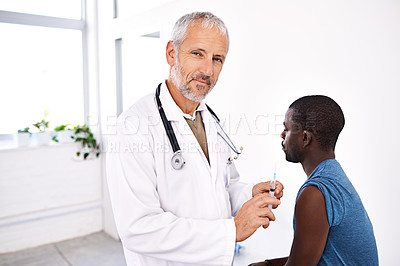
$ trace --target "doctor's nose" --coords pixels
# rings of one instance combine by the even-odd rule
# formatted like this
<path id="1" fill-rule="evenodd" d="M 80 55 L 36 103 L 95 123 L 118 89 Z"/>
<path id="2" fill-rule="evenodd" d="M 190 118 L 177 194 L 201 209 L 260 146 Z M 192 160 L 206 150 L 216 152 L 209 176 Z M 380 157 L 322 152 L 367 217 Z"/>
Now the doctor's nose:
<path id="1" fill-rule="evenodd" d="M 206 59 L 204 60 L 203 61 L 200 70 L 204 75 L 208 76 L 212 76 L 214 71 L 214 63 L 212 59 Z"/>
<path id="2" fill-rule="evenodd" d="M 282 131 L 280 135 L 282 139 L 285 139 L 286 135 L 286 132 L 284 131 Z"/>

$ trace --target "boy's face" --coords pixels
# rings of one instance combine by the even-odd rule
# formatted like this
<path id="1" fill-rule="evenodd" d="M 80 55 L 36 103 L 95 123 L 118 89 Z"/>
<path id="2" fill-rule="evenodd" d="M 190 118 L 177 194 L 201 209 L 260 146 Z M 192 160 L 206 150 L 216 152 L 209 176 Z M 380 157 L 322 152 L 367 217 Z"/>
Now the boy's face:
<path id="1" fill-rule="evenodd" d="M 304 154 L 300 151 L 302 150 L 303 136 L 301 128 L 294 123 L 292 119 L 293 114 L 294 110 L 290 109 L 289 108 L 285 115 L 284 123 L 284 129 L 281 134 L 282 140 L 283 138 L 282 144 L 282 148 L 286 155 L 286 159 L 287 161 L 296 163 L 304 161 Z"/>

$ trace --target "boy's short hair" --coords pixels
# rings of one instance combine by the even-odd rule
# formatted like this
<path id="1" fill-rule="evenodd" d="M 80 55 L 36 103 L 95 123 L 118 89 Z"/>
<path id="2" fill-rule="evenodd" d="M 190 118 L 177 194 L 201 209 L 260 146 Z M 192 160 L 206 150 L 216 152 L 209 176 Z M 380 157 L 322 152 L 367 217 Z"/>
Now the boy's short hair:
<path id="1" fill-rule="evenodd" d="M 329 97 L 321 95 L 311 95 L 302 97 L 293 102 L 288 108 L 293 110 L 292 120 L 299 130 L 305 130 L 312 132 L 322 149 L 326 150 L 333 149 L 334 151 L 338 137 L 344 126 L 345 120 L 343 112 L 341 108 L 334 100 Z"/>

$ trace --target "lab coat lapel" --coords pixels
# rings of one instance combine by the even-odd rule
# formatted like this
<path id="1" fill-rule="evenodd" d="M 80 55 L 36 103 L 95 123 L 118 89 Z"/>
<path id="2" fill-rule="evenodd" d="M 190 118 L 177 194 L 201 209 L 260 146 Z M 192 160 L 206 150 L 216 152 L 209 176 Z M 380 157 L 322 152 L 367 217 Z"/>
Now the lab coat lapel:
<path id="1" fill-rule="evenodd" d="M 165 82 L 161 84 L 160 97 L 161 103 L 162 105 L 168 121 L 176 121 L 179 123 L 181 123 L 183 119 L 182 116 L 182 112 L 176 104 L 171 95 L 165 83 Z"/>

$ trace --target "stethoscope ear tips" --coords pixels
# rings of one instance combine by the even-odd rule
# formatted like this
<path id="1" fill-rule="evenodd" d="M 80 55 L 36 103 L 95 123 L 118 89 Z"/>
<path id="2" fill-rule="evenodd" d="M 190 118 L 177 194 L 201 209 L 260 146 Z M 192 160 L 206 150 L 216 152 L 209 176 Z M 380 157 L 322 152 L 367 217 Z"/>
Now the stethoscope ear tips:
<path id="1" fill-rule="evenodd" d="M 183 166 L 185 163 L 185 161 L 182 155 L 180 150 L 179 150 L 175 152 L 171 159 L 171 163 L 172 167 L 176 170 L 180 170 Z"/>
<path id="2" fill-rule="evenodd" d="M 238 159 L 239 156 L 242 152 L 243 151 L 243 147 L 241 146 L 239 150 L 240 150 L 240 152 L 236 152 L 237 155 L 234 157 L 235 160 Z"/>

